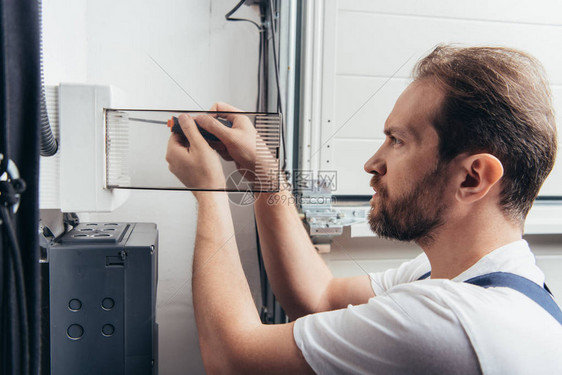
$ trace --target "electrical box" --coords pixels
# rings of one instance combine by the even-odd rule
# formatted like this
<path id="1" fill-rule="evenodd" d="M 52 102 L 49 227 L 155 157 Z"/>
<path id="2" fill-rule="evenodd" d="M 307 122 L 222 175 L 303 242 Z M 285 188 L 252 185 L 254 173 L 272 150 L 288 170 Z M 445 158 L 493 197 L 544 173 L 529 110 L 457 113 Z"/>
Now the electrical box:
<path id="1" fill-rule="evenodd" d="M 59 151 L 53 157 L 40 157 L 40 209 L 59 209 L 63 212 L 110 212 L 125 202 L 129 195 L 128 190 L 115 190 L 106 188 L 105 124 L 104 109 L 115 103 L 115 96 L 119 94 L 117 90 L 108 86 L 81 84 L 61 84 L 59 85 L 46 87 L 46 98 L 49 120 L 55 136 L 59 142 Z"/>
<path id="2" fill-rule="evenodd" d="M 147 223 L 81 223 L 64 235 L 48 249 L 50 309 L 51 375 L 80 374 L 136 374 L 157 374 L 157 356 L 158 328 L 156 321 L 157 257 L 158 238 L 156 225 Z"/>

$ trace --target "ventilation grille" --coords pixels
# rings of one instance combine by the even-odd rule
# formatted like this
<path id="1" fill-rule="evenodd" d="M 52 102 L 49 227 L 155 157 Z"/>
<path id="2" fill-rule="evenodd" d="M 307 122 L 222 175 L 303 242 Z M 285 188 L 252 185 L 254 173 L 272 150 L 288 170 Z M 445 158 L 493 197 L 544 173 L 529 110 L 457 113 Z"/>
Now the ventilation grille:
<path id="1" fill-rule="evenodd" d="M 106 186 L 110 188 L 117 187 L 131 187 L 131 180 L 128 161 L 130 156 L 129 153 L 129 122 L 127 113 L 118 111 L 106 111 Z"/>
<path id="2" fill-rule="evenodd" d="M 257 131 L 258 137 L 256 141 L 256 152 L 257 156 L 256 163 L 256 177 L 260 184 L 261 190 L 268 191 L 278 191 L 280 178 L 279 157 L 281 144 L 280 140 L 281 118 L 279 115 L 257 115 L 255 118 L 255 126 Z"/>

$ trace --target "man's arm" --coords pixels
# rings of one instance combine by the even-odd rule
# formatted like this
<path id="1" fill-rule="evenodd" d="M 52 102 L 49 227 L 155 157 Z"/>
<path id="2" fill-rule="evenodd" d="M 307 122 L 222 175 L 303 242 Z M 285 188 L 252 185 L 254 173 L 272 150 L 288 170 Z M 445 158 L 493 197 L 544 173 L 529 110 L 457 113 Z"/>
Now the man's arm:
<path id="1" fill-rule="evenodd" d="M 366 303 L 374 294 L 370 284 L 370 279 L 368 275 L 346 278 L 334 278 L 331 272 L 314 247 L 304 227 L 294 204 L 294 198 L 289 191 L 282 191 L 272 194 L 261 194 L 255 203 L 255 211 L 259 234 L 262 253 L 268 276 L 276 296 L 287 313 L 292 319 L 312 313 L 337 309 L 345 307 L 349 304 L 357 304 Z"/>
<path id="2" fill-rule="evenodd" d="M 226 193 L 199 192 L 197 196 L 199 204 L 197 230 L 193 263 L 193 299 L 201 349 L 206 370 L 210 373 L 256 373 L 260 374 L 313 373 L 295 343 L 293 336 L 293 323 L 281 325 L 262 325 L 243 272 L 238 252 Z"/>
<path id="3" fill-rule="evenodd" d="M 205 367 L 208 373 L 264 374 L 313 373 L 293 339 L 293 324 L 269 326 L 262 325 L 256 309 L 240 262 L 227 195 L 222 192 L 195 192 L 199 204 L 197 228 L 194 252 L 192 282 L 195 317 L 199 335 L 200 346 Z M 187 148 L 178 135 L 174 134 L 170 137 L 166 157 L 171 171 L 187 186 L 225 186 L 224 177 L 218 156 L 204 140 L 190 116 L 180 115 L 179 121 L 183 131 L 190 143 Z"/>
<path id="4" fill-rule="evenodd" d="M 291 193 L 286 190 L 273 194 L 261 194 L 255 204 L 255 210 L 263 256 L 268 276 L 276 296 L 285 310 L 292 319 L 311 313 L 342 308 L 348 305 L 365 303 L 374 296 L 368 275 L 348 278 L 334 278 L 326 265 L 314 248 L 311 241 L 304 228 L 296 210 Z M 235 114 L 241 110 L 224 103 L 216 103 L 210 111 L 228 112 L 223 115 L 234 124 L 230 130 L 209 117 L 197 118 L 199 125 L 218 137 L 226 148 L 230 157 L 235 160 L 238 166 L 245 169 L 253 169 L 256 164 L 256 131 L 247 117 Z"/>

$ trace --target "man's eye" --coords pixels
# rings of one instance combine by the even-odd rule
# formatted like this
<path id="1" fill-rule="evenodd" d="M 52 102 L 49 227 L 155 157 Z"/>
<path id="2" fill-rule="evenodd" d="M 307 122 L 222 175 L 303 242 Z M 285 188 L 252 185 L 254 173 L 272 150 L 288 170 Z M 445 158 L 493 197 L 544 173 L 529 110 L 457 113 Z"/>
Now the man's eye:
<path id="1" fill-rule="evenodd" d="M 398 145 L 402 144 L 402 141 L 393 136 L 389 136 L 390 142 L 393 145 Z"/>

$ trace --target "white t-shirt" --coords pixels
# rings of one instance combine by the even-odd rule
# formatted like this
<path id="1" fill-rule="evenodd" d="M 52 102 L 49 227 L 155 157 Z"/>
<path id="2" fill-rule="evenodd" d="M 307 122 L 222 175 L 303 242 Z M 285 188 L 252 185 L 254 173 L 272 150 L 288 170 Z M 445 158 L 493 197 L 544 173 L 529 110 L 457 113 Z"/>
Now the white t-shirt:
<path id="1" fill-rule="evenodd" d="M 334 311 L 309 315 L 296 320 L 294 328 L 294 338 L 309 365 L 318 374 L 515 374 L 562 374 L 562 325 L 534 301 L 517 291 L 504 287 L 485 288 L 462 282 L 476 276 L 499 271 L 520 275 L 542 286 L 544 282 L 544 275 L 538 267 L 526 241 L 521 240 L 502 247 L 485 256 L 470 268 L 452 280 L 444 279 L 416 280 L 431 269 L 425 254 L 386 272 L 371 274 L 372 287 L 376 295 L 365 304 Z"/>

